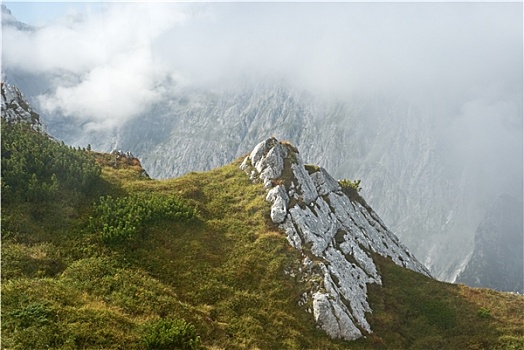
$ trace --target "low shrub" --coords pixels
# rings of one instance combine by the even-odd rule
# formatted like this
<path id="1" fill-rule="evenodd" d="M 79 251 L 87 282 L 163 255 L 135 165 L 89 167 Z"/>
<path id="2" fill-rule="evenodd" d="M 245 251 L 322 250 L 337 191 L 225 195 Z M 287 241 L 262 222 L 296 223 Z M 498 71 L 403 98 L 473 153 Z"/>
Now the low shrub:
<path id="1" fill-rule="evenodd" d="M 361 180 L 354 180 L 354 181 L 347 179 L 343 179 L 338 181 L 343 190 L 346 190 L 351 189 L 357 191 L 355 192 L 360 192 L 361 188 L 360 186 Z"/>
<path id="2" fill-rule="evenodd" d="M 163 350 L 164 349 L 189 349 L 191 350 L 200 348 L 200 337 L 197 335 L 195 327 L 191 324 L 183 320 L 169 320 L 162 319 L 146 324 L 143 331 L 142 340 L 147 349 Z"/>
<path id="3" fill-rule="evenodd" d="M 95 232 L 99 232 L 103 240 L 108 243 L 121 241 L 133 236 L 140 232 L 146 225 L 161 220 L 187 221 L 195 218 L 196 210 L 177 198 L 170 196 L 158 194 L 135 194 L 129 196 L 113 198 L 112 196 L 104 196 L 100 198 L 99 202 L 94 204 L 94 215 L 90 217 L 90 229 Z"/>

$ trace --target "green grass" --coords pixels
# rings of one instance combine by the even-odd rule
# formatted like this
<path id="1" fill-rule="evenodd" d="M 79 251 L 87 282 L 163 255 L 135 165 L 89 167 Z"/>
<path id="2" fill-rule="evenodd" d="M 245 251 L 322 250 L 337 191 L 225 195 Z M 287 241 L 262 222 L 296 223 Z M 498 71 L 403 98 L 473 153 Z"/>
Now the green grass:
<path id="1" fill-rule="evenodd" d="M 503 334 L 512 334 L 511 339 L 520 349 L 524 347 L 523 321 L 524 297 L 505 293 L 500 293 L 484 289 L 475 289 L 464 286 L 440 282 L 408 270 L 403 269 L 378 255 L 373 258 L 378 262 L 383 279 L 383 287 L 374 285 L 370 286 L 370 304 L 374 311 L 370 316 L 370 323 L 376 334 L 374 340 L 385 348 L 398 349 L 494 349 L 503 348 L 507 341 Z M 485 307 L 491 308 L 497 316 L 485 316 Z"/>
<path id="2" fill-rule="evenodd" d="M 441 283 L 401 268 L 382 258 L 375 257 L 383 276 L 383 286 L 369 286 L 369 300 L 374 312 L 368 316 L 375 333 L 355 342 L 333 341 L 315 327 L 313 317 L 297 304 L 306 286 L 283 271 L 300 264 L 300 254 L 289 245 L 284 235 L 271 222 L 262 184 L 253 184 L 239 168 L 240 160 L 209 172 L 187 174 L 181 178 L 158 181 L 144 176 L 140 165 L 131 160 L 91 152 L 102 166 L 101 178 L 94 189 L 84 197 L 59 193 L 54 200 L 37 204 L 11 203 L 2 207 L 2 347 L 6 349 L 144 349 L 152 325 L 192 324 L 203 348 L 208 349 L 469 349 L 521 349 L 523 344 L 522 323 L 523 297 Z M 100 196 L 124 197 L 130 195 L 153 193 L 175 198 L 196 209 L 196 219 L 183 223 L 166 216 L 145 224 L 139 234 L 117 243 L 105 243 L 99 233 L 89 228 L 89 219 Z"/>

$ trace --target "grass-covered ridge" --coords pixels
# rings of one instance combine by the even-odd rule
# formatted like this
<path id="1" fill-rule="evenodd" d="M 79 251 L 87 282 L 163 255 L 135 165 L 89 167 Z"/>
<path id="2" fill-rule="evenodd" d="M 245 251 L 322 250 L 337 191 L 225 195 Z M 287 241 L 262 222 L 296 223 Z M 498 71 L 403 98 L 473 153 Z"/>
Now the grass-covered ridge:
<path id="1" fill-rule="evenodd" d="M 239 161 L 209 172 L 191 173 L 179 178 L 161 181 L 149 179 L 136 159 L 85 151 L 84 156 L 97 162 L 101 168 L 101 175 L 90 184 L 89 191 L 73 191 L 69 188 L 58 189 L 49 200 L 30 201 L 10 199 L 2 205 L 2 239 L 2 347 L 8 349 L 145 349 L 172 345 L 176 348 L 237 349 L 423 349 L 504 349 L 523 348 L 522 315 L 524 300 L 519 296 L 444 284 L 400 268 L 384 259 L 376 258 L 383 275 L 383 286 L 370 286 L 370 303 L 375 313 L 369 316 L 375 333 L 355 342 L 333 341 L 315 327 L 312 315 L 298 304 L 307 285 L 284 271 L 292 271 L 301 257 L 269 219 L 269 208 L 262 185 L 254 183 L 239 169 Z M 102 199 L 123 200 L 122 212 L 128 214 L 134 210 L 150 210 L 148 219 L 139 222 L 140 228 L 121 239 L 107 240 L 96 210 Z M 151 198 L 173 204 L 174 211 L 164 212 L 146 201 Z M 170 214 L 182 207 L 192 209 L 193 215 L 188 221 Z M 128 201 L 134 209 L 126 209 Z"/>

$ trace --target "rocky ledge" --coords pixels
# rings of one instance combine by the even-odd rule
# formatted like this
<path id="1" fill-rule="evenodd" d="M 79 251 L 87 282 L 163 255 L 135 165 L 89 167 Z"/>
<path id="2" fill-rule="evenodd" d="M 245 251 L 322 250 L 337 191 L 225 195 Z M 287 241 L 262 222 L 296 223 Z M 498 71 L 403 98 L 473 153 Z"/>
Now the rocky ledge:
<path id="1" fill-rule="evenodd" d="M 429 276 L 429 272 L 386 227 L 374 211 L 362 201 L 351 199 L 344 193 L 339 183 L 326 172 L 323 168 L 304 164 L 297 149 L 290 144 L 271 138 L 259 143 L 242 163 L 241 168 L 255 181 L 263 181 L 268 192 L 266 199 L 272 203 L 271 218 L 285 233 L 290 244 L 302 252 L 303 258 L 300 270 L 289 272 L 302 276 L 312 288 L 304 296 L 302 305 L 308 305 L 319 327 L 333 338 L 352 340 L 372 331 L 365 316 L 366 312 L 372 312 L 367 300 L 367 284 L 372 283 L 381 284 L 381 277 L 372 257 L 372 253 L 377 253 L 392 260 L 399 265 Z"/>

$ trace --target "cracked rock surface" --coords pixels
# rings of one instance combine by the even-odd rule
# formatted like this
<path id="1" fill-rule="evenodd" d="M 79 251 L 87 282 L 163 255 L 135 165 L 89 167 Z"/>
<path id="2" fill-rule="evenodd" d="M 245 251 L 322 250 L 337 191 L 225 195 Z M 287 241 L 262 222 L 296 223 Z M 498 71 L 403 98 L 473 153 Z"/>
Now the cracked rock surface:
<path id="1" fill-rule="evenodd" d="M 374 283 L 381 284 L 381 277 L 372 257 L 372 253 L 377 253 L 392 260 L 399 265 L 429 276 L 429 272 L 385 226 L 373 210 L 362 201 L 351 199 L 345 194 L 338 182 L 321 167 L 311 167 L 307 169 L 295 147 L 289 144 L 280 142 L 273 137 L 258 144 L 240 166 L 254 180 L 261 180 L 268 191 L 266 199 L 272 203 L 271 218 L 285 233 L 290 244 L 301 251 L 304 256 L 300 273 L 314 286 L 305 297 L 304 304 L 309 302 L 317 325 L 333 338 L 353 340 L 372 332 L 364 314 L 372 311 L 367 300 L 367 284 Z"/>
<path id="2" fill-rule="evenodd" d="M 36 130 L 43 130 L 37 113 L 33 111 L 23 94 L 14 86 L 1 82 L 1 115 L 8 122 L 22 122 L 30 124 Z"/>

